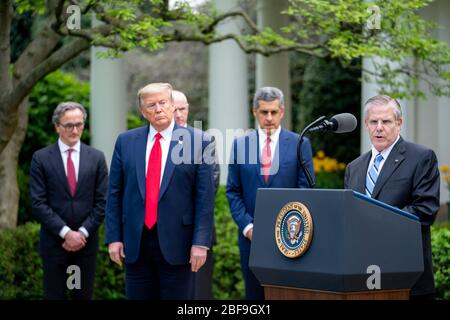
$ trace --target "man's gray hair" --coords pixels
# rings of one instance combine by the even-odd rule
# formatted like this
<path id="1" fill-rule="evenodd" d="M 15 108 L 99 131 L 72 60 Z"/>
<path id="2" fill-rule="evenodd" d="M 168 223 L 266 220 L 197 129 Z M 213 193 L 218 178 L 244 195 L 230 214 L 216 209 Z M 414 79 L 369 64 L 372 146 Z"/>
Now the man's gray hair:
<path id="1" fill-rule="evenodd" d="M 367 100 L 364 106 L 364 119 L 368 119 L 368 113 L 370 108 L 374 106 L 384 106 L 386 105 L 391 106 L 394 112 L 395 118 L 397 120 L 402 117 L 402 112 L 401 107 L 399 103 L 396 99 L 391 97 L 387 95 L 377 95 Z"/>
<path id="2" fill-rule="evenodd" d="M 84 106 L 79 103 L 71 101 L 66 101 L 68 102 L 61 102 L 56 108 L 53 113 L 52 120 L 53 124 L 59 124 L 60 122 L 61 117 L 63 116 L 66 111 L 78 109 L 82 111 L 83 115 L 83 120 L 86 121 L 87 117 L 87 113 L 85 108 L 84 107 Z"/>
<path id="3" fill-rule="evenodd" d="M 284 97 L 283 92 L 279 89 L 275 87 L 262 87 L 257 90 L 254 96 L 253 103 L 253 108 L 257 109 L 259 106 L 258 100 L 259 102 L 260 100 L 270 102 L 275 100 L 279 100 L 281 109 L 282 108 L 284 108 Z"/>

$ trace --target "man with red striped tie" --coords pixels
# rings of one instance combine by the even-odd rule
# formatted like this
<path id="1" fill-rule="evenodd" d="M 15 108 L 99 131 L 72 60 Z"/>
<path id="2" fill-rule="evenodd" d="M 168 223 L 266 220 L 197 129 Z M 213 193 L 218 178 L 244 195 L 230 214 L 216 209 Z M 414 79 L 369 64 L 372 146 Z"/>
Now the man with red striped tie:
<path id="1" fill-rule="evenodd" d="M 211 137 L 201 131 L 177 125 L 174 120 L 174 110 L 171 84 L 166 83 L 151 83 L 138 91 L 139 109 L 142 115 L 149 123 L 145 126 L 122 133 L 117 139 L 111 165 L 106 215 L 106 239 L 111 259 L 120 265 L 125 258 L 126 272 L 126 299 L 192 299 L 194 292 L 194 274 L 206 263 L 207 251 L 211 248 L 214 201 L 214 181 L 213 177 L 214 147 Z"/>
<path id="2" fill-rule="evenodd" d="M 310 187 L 297 159 L 297 148 L 299 135 L 286 129 L 281 128 L 281 121 L 285 114 L 284 95 L 280 89 L 273 87 L 264 87 L 257 90 L 253 100 L 253 114 L 260 128 L 234 140 L 229 167 L 226 194 L 229 203 L 231 214 L 239 229 L 238 241 L 240 250 L 241 266 L 245 284 L 245 294 L 247 299 L 264 299 L 264 290 L 249 268 L 249 259 L 253 230 L 253 221 L 257 188 L 293 188 Z M 311 145 L 306 137 L 301 146 L 304 159 L 309 172 L 314 176 Z"/>
<path id="3" fill-rule="evenodd" d="M 104 156 L 102 152 L 80 142 L 87 116 L 86 110 L 81 104 L 74 102 L 63 102 L 58 105 L 53 114 L 53 122 L 59 137 L 58 142 L 35 152 L 32 158 L 30 173 L 30 189 L 32 201 L 33 213 L 41 223 L 40 240 L 40 252 L 42 256 L 44 276 L 44 295 L 46 299 L 64 300 L 69 289 L 73 299 L 92 299 L 96 262 L 96 256 L 98 249 L 98 229 L 104 218 L 108 172 Z"/>

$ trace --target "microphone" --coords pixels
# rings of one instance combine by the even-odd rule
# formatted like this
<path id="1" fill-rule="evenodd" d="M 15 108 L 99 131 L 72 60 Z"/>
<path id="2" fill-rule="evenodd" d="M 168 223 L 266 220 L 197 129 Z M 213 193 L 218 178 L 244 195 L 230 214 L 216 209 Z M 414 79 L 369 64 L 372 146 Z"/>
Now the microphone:
<path id="1" fill-rule="evenodd" d="M 308 132 L 327 131 L 332 131 L 336 133 L 345 133 L 353 131 L 357 125 L 357 120 L 353 114 L 347 113 L 342 113 L 333 116 L 330 120 L 323 119 L 318 125 L 311 127 L 307 130 Z"/>

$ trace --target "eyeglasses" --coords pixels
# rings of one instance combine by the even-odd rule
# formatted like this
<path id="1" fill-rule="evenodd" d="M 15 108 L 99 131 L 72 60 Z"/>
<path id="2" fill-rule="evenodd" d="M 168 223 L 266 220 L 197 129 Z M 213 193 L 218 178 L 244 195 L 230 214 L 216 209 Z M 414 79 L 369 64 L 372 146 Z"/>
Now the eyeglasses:
<path id="1" fill-rule="evenodd" d="M 69 131 L 73 131 L 73 130 L 76 126 L 77 130 L 81 130 L 84 126 L 84 123 L 80 122 L 81 123 L 74 123 L 58 124 L 61 126 L 66 130 Z"/>
<path id="2" fill-rule="evenodd" d="M 161 100 L 158 102 L 150 103 L 144 106 L 144 108 L 148 110 L 152 110 L 156 109 L 157 105 L 161 106 L 162 108 L 166 108 L 170 105 L 168 100 Z"/>

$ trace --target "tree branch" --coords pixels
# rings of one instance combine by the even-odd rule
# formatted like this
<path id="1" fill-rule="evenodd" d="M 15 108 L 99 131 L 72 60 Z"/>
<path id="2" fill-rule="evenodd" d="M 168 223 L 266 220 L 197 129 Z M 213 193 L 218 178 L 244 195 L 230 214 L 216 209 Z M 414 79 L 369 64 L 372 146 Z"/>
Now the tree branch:
<path id="1" fill-rule="evenodd" d="M 0 131 L 0 153 L 3 151 L 11 137 L 17 125 L 17 116 L 18 108 L 22 100 L 29 94 L 36 83 L 48 74 L 56 70 L 64 64 L 82 52 L 90 47 L 90 42 L 81 38 L 77 38 L 59 49 L 53 53 L 44 61 L 38 65 L 19 81 L 13 90 L 4 91 L 0 96 L 0 119 L 3 119 L 8 122 L 7 125 L 1 122 Z"/>
<path id="2" fill-rule="evenodd" d="M 1 90 L 11 90 L 11 84 L 9 72 L 10 68 L 10 33 L 11 23 L 13 12 L 12 4 L 11 0 L 5 1 L 0 1 L 0 83 L 3 85 Z M 6 87 L 3 87 L 4 83 Z"/>
<path id="3" fill-rule="evenodd" d="M 248 14 L 242 11 L 233 11 L 217 16 L 212 23 L 202 30 L 202 33 L 209 33 L 213 32 L 214 28 L 222 21 L 228 18 L 235 17 L 242 17 L 247 24 L 254 33 L 259 33 L 260 31 L 258 27 L 257 26 L 248 15 Z"/>
<path id="4" fill-rule="evenodd" d="M 15 64 L 13 77 L 15 82 L 17 82 L 27 73 L 45 60 L 55 48 L 60 40 L 60 36 L 53 31 L 48 25 L 47 27 L 42 30 L 25 49 L 22 53 L 18 59 Z"/>

